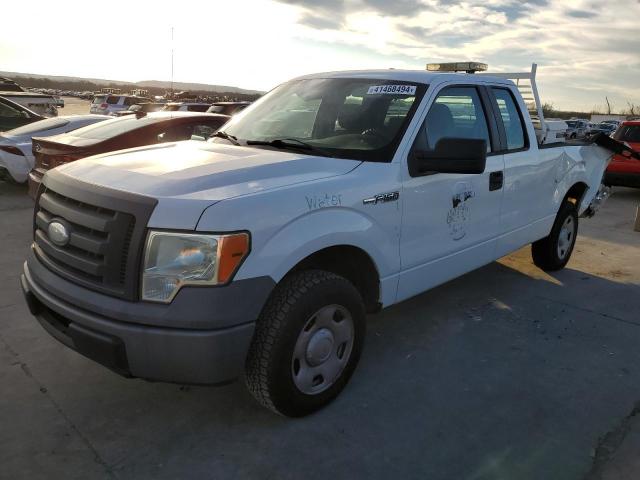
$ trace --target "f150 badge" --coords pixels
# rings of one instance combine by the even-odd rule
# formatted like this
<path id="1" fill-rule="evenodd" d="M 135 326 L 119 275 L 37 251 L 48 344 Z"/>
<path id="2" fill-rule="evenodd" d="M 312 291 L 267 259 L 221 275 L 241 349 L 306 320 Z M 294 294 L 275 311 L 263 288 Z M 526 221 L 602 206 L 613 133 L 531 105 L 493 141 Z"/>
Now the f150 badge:
<path id="1" fill-rule="evenodd" d="M 374 196 L 363 200 L 363 204 L 367 205 L 372 204 L 374 205 L 380 203 L 384 203 L 393 201 L 397 201 L 399 197 L 399 192 L 398 191 L 389 193 L 379 194 Z"/>

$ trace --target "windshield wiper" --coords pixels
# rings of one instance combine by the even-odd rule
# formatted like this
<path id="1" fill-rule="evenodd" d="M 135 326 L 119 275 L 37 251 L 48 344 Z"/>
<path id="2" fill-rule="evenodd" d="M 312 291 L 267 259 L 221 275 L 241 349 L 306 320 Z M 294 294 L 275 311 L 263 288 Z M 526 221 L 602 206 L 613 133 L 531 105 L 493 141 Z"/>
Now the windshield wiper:
<path id="1" fill-rule="evenodd" d="M 274 147 L 280 149 L 292 149 L 312 151 L 326 157 L 332 157 L 334 156 L 325 150 L 300 140 L 293 138 L 283 138 L 281 139 L 274 139 L 269 141 L 255 140 L 247 140 L 246 144 L 249 145 L 261 146 L 261 145 Z"/>
<path id="2" fill-rule="evenodd" d="M 211 136 L 221 138 L 227 140 L 233 144 L 238 146 L 241 144 L 237 141 L 237 137 L 236 137 L 221 130 L 216 132 Z"/>

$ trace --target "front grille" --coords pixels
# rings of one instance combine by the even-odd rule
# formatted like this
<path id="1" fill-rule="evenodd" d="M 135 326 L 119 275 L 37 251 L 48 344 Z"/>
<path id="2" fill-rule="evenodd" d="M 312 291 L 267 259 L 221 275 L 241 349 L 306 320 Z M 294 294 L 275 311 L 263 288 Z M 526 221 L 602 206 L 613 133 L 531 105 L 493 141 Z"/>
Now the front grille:
<path id="1" fill-rule="evenodd" d="M 58 185 L 55 179 L 57 171 L 51 171 L 47 175 L 36 202 L 34 221 L 34 249 L 42 263 L 48 268 L 66 279 L 106 294 L 133 300 L 137 298 L 139 264 L 147 221 L 156 201 L 145 197 L 102 189 L 98 190 L 93 186 L 84 186 L 91 191 L 79 190 L 68 184 Z M 53 242 L 48 235 L 49 224 L 55 220 L 63 224 L 69 232 L 68 242 L 62 246 Z M 113 192 L 113 197 L 108 196 L 108 192 Z"/>
<path id="2" fill-rule="evenodd" d="M 59 194 L 49 189 L 44 189 L 39 198 L 35 219 L 35 241 L 40 250 L 40 254 L 59 270 L 118 293 L 123 293 L 126 276 L 126 268 L 132 232 L 135 226 L 135 219 L 132 215 L 105 208 L 97 207 Z M 59 246 L 50 241 L 47 233 L 48 225 L 52 220 L 59 220 L 69 227 L 70 233 L 69 242 L 63 246 Z"/>

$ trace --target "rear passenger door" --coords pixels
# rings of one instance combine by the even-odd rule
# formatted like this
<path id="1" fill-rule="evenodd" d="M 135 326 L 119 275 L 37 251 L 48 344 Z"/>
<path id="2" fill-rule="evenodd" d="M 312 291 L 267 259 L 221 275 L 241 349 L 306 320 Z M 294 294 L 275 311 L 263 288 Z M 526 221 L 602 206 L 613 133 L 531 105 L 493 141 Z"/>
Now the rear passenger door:
<path id="1" fill-rule="evenodd" d="M 418 150 L 431 150 L 441 138 L 463 138 L 486 139 L 488 151 L 485 171 L 481 174 L 429 173 L 412 177 L 407 168 L 403 169 L 406 175 L 401 194 L 403 213 L 400 240 L 400 252 L 402 268 L 398 286 L 398 302 L 494 260 L 496 239 L 500 232 L 500 209 L 502 198 L 503 157 L 500 153 L 494 115 L 487 92 L 483 87 L 461 85 L 445 87 L 439 91 L 427 114 L 414 142 L 414 148 Z"/>
<path id="2" fill-rule="evenodd" d="M 490 87 L 489 92 L 497 121 L 502 153 L 504 157 L 504 194 L 500 217 L 501 229 L 503 233 L 497 244 L 497 256 L 503 256 L 540 237 L 538 231 L 544 229 L 540 222 L 547 212 L 548 202 L 554 186 L 550 164 L 541 163 L 536 144 L 536 138 L 528 134 L 524 118 L 528 113 L 518 101 L 520 97 L 507 85 Z"/>

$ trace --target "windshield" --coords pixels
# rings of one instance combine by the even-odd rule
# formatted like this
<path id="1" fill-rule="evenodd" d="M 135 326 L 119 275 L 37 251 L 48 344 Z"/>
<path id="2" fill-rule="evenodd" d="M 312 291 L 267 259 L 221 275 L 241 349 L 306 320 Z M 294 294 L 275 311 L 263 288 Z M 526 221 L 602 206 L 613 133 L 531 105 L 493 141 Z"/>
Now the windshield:
<path id="1" fill-rule="evenodd" d="M 102 96 L 95 96 L 93 99 L 92 103 L 95 104 L 99 104 L 104 103 L 106 96 L 104 95 L 100 95 Z"/>
<path id="2" fill-rule="evenodd" d="M 62 127 L 68 124 L 68 120 L 61 118 L 51 118 L 32 123 L 21 127 L 16 128 L 5 133 L 6 136 L 12 136 L 31 135 Z"/>
<path id="3" fill-rule="evenodd" d="M 566 121 L 567 125 L 571 128 L 575 128 L 577 126 L 577 122 L 575 121 Z"/>
<path id="4" fill-rule="evenodd" d="M 623 125 L 615 134 L 614 139 L 624 142 L 640 143 L 640 125 Z"/>
<path id="5" fill-rule="evenodd" d="M 392 80 L 349 78 L 339 78 L 329 79 L 315 78 L 294 81 L 282 84 L 228 123 L 223 132 L 236 138 L 241 144 L 282 140 L 304 142 L 308 148 L 316 148 L 336 157 L 368 161 L 390 161 L 409 121 L 427 88 L 425 84 Z M 216 137 L 213 142 L 222 143 L 227 141 Z M 264 145 L 260 148 L 271 148 Z"/>

